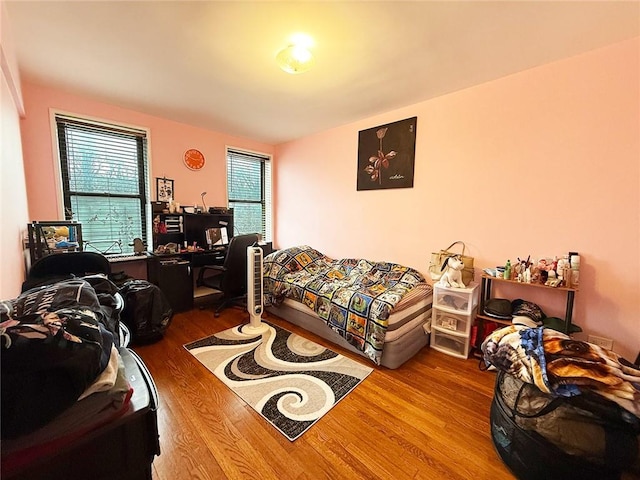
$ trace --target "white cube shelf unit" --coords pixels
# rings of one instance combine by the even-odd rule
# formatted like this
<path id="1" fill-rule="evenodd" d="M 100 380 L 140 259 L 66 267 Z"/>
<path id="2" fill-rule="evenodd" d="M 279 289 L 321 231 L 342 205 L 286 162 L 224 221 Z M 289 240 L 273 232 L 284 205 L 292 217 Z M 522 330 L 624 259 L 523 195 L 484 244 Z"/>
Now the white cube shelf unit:
<path id="1" fill-rule="evenodd" d="M 472 324 L 476 315 L 479 298 L 479 284 L 472 283 L 466 288 L 451 288 L 434 285 L 434 296 L 432 314 L 432 330 L 430 340 L 431 348 L 459 358 L 468 358 L 470 347 L 470 337 Z"/>

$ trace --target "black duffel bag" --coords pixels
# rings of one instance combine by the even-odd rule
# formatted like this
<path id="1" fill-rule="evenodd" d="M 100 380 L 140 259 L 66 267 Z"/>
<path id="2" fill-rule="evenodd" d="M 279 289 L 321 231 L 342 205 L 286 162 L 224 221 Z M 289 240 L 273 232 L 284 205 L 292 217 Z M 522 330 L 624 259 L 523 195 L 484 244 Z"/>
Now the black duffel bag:
<path id="1" fill-rule="evenodd" d="M 150 343 L 160 340 L 171 323 L 173 312 L 167 299 L 159 287 L 145 280 L 130 280 L 123 285 L 120 291 L 125 301 L 125 306 L 120 318 L 130 330 L 133 343 Z"/>

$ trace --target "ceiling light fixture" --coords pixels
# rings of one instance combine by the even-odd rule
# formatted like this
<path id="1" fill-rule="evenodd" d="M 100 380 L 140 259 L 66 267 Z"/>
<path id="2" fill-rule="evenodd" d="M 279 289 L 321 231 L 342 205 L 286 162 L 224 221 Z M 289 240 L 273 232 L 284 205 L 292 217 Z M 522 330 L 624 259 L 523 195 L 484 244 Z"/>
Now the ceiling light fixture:
<path id="1" fill-rule="evenodd" d="M 277 53 L 276 60 L 280 68 L 286 72 L 292 74 L 297 74 L 307 72 L 314 64 L 314 58 L 309 48 L 313 42 L 309 37 L 298 35 L 294 42 Z"/>

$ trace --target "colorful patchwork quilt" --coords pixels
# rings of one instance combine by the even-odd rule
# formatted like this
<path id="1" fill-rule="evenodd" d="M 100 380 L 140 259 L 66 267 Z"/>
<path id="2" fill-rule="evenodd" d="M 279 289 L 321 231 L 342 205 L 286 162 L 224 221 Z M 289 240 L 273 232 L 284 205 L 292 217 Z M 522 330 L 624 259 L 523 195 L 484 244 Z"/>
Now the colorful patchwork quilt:
<path id="1" fill-rule="evenodd" d="M 299 246 L 275 252 L 264 258 L 264 296 L 266 305 L 279 305 L 286 297 L 303 303 L 311 309 L 336 332 L 379 365 L 390 312 L 406 293 L 425 279 L 419 272 L 409 267 L 387 262 L 373 262 L 363 259 L 346 259 L 334 260 L 308 246 Z"/>

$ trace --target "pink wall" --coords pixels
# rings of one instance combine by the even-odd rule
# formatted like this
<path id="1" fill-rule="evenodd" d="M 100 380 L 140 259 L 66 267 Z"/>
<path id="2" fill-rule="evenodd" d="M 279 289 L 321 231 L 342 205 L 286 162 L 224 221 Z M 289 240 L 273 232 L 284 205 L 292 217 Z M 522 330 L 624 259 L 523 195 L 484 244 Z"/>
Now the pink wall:
<path id="1" fill-rule="evenodd" d="M 426 272 L 430 252 L 458 239 L 465 241 L 479 268 L 501 264 L 508 258 L 551 256 L 574 250 L 582 255 L 581 287 L 576 299 L 575 321 L 588 332 L 614 338 L 616 351 L 634 359 L 640 347 L 639 313 L 640 221 L 640 147 L 639 38 L 544 66 L 279 146 L 274 169 L 275 243 L 279 248 L 307 243 L 333 257 L 356 256 L 401 262 Z M 195 203 L 206 189 L 209 205 L 225 203 L 224 145 L 271 153 L 274 147 L 153 117 L 37 85 L 25 84 L 23 90 L 27 115 L 21 124 L 31 219 L 58 218 L 49 107 L 151 129 L 152 177 L 165 175 L 176 180 L 176 199 L 184 204 Z M 356 192 L 357 131 L 412 116 L 418 116 L 415 180 L 413 189 Z M 189 148 L 199 148 L 207 158 L 207 166 L 200 172 L 190 172 L 181 163 L 182 153 Z M 552 315 L 562 315 L 563 295 L 526 295 Z M 623 263 L 612 258 L 613 252 L 625 252 Z M 523 295 L 522 291 L 504 292 L 513 299 Z"/>
<path id="2" fill-rule="evenodd" d="M 56 186 L 59 181 L 56 165 L 57 159 L 53 150 L 50 109 L 55 109 L 74 114 L 146 128 L 150 129 L 150 147 L 152 200 L 156 200 L 155 177 L 166 177 L 174 180 L 175 200 L 184 205 L 201 204 L 201 193 L 206 191 L 205 203 L 209 206 L 226 206 L 226 145 L 269 154 L 273 153 L 273 146 L 140 113 L 40 85 L 23 83 L 26 117 L 22 122 L 23 144 L 30 216 L 32 220 L 49 220 L 62 218 L 61 200 L 56 193 Z M 207 160 L 204 168 L 198 171 L 190 171 L 182 162 L 184 152 L 191 148 L 199 149 Z"/>
<path id="3" fill-rule="evenodd" d="M 15 60 L 14 49 L 4 3 L 0 1 L 0 223 L 2 230 L 0 237 L 0 250 L 3 254 L 3 264 L 0 275 L 0 299 L 13 298 L 19 293 L 24 276 L 25 265 L 23 253 L 23 243 L 24 233 L 28 221 L 25 178 L 21 145 L 20 116 L 23 106 L 19 74 Z"/>
<path id="4" fill-rule="evenodd" d="M 276 243 L 280 248 L 306 243 L 333 257 L 361 257 L 405 263 L 426 274 L 430 252 L 445 247 L 454 240 L 464 240 L 479 269 L 502 264 L 508 259 L 561 255 L 571 250 L 582 254 L 581 282 L 574 311 L 574 320 L 587 332 L 614 338 L 614 350 L 634 360 L 640 348 L 640 64 L 640 38 L 520 73 L 279 146 L 275 174 Z M 418 117 L 414 189 L 405 189 L 356 192 L 357 131 L 414 116 Z M 503 292 L 507 298 L 526 297 L 540 304 L 548 315 L 562 316 L 565 297 L 558 293 L 534 295 L 518 290 Z"/>

